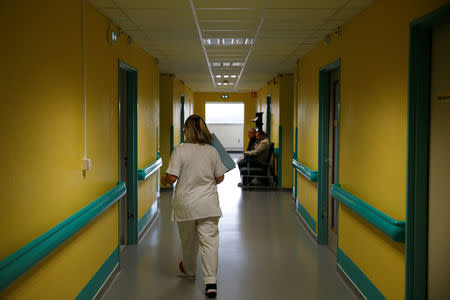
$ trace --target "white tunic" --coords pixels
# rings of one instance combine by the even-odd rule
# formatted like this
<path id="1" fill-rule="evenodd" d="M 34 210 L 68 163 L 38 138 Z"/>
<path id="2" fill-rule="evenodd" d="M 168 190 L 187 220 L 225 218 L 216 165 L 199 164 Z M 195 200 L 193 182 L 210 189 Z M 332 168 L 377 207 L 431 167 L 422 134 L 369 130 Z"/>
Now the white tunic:
<path id="1" fill-rule="evenodd" d="M 200 219 L 210 217 L 221 217 L 222 213 L 219 204 L 219 200 L 215 178 L 224 175 L 227 170 L 223 164 L 216 149 L 210 145 L 205 145 L 186 143 L 175 147 L 171 157 L 169 165 L 166 173 L 179 177 L 175 188 L 172 213 L 172 220 L 181 221 L 186 221 Z"/>

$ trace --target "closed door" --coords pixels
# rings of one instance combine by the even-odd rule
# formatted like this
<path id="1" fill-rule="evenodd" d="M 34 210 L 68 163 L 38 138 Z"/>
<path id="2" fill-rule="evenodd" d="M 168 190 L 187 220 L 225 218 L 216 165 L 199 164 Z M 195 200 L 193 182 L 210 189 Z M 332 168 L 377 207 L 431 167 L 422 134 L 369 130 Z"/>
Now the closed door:
<path id="1" fill-rule="evenodd" d="M 119 69 L 119 107 L 120 129 L 120 172 L 119 176 L 121 181 L 125 182 L 128 188 L 128 175 L 127 177 L 128 169 L 128 155 L 127 130 L 128 126 L 127 117 L 127 71 L 123 69 Z M 127 195 L 124 195 L 120 200 L 120 213 L 121 211 L 120 220 L 120 244 L 123 245 L 127 244 L 127 225 L 128 221 L 127 214 L 128 209 L 127 204 Z"/>
<path id="2" fill-rule="evenodd" d="M 340 97 L 340 92 L 339 69 L 334 70 L 330 71 L 330 96 L 329 137 L 329 176 L 328 174 L 329 182 L 329 189 L 327 190 L 331 191 L 332 184 L 338 184 L 338 170 L 339 163 L 338 159 L 339 149 L 339 121 Z M 337 254 L 337 210 L 338 202 L 329 191 L 328 195 L 328 245 L 333 253 Z"/>
<path id="3" fill-rule="evenodd" d="M 429 175 L 429 200 L 428 204 L 429 210 L 428 223 L 428 299 L 450 299 L 450 287 L 449 283 L 450 271 L 449 255 L 450 251 L 450 195 L 448 187 L 450 182 L 450 37 L 450 23 L 437 26 L 433 30 L 432 45 L 430 115 L 430 142 Z"/>

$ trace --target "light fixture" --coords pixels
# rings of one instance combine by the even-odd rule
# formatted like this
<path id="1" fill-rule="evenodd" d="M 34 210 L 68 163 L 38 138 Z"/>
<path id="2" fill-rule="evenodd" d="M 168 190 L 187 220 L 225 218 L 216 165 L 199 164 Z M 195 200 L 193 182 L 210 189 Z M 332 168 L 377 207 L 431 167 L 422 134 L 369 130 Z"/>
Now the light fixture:
<path id="1" fill-rule="evenodd" d="M 229 78 L 229 75 L 225 75 L 222 77 L 226 78 Z"/>
<path id="2" fill-rule="evenodd" d="M 245 45 L 249 45 L 253 44 L 254 40 L 255 39 L 249 38 L 203 38 L 203 44 L 206 46 L 234 46 Z"/>
<path id="3" fill-rule="evenodd" d="M 221 75 L 216 75 L 216 78 L 221 78 Z"/>
<path id="4" fill-rule="evenodd" d="M 217 85 L 222 85 L 222 83 L 220 82 L 218 82 Z"/>
<path id="5" fill-rule="evenodd" d="M 227 62 L 223 62 L 225 63 L 221 63 L 223 64 L 221 65 L 225 67 L 226 65 L 226 67 L 231 66 L 231 63 Z"/>
<path id="6" fill-rule="evenodd" d="M 232 78 L 236 78 L 238 76 L 234 75 L 229 76 Z"/>
<path id="7" fill-rule="evenodd" d="M 108 30 L 107 37 L 108 42 L 113 45 L 115 45 L 117 42 L 118 36 L 116 32 L 115 32 L 111 26 L 110 26 Z"/>
<path id="8" fill-rule="evenodd" d="M 226 94 L 222 94 L 221 98 L 222 96 L 222 99 L 227 99 L 228 97 L 228 95 Z"/>

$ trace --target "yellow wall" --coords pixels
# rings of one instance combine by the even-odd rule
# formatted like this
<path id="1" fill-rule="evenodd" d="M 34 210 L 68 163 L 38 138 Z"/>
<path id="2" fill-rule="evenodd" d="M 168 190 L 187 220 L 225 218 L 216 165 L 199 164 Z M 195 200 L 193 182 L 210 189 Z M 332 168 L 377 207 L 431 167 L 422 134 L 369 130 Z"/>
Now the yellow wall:
<path id="1" fill-rule="evenodd" d="M 87 152 L 94 168 L 82 177 L 81 162 L 83 154 L 82 85 L 81 1 L 41 1 L 37 3 L 31 1 L 25 6 L 15 2 L 3 2 L 1 23 L 8 46 L 0 48 L 0 56 L 9 58 L 3 62 L 4 69 L 0 76 L 3 91 L 2 108 L 0 112 L 0 138 L 6 142 L 0 149 L 2 168 L 0 184 L 3 193 L 0 208 L 0 218 L 1 238 L 0 259 L 4 258 L 73 214 L 115 186 L 118 179 L 118 58 L 138 69 L 139 133 L 139 167 L 143 166 L 156 158 L 156 129 L 159 117 L 158 102 L 157 68 L 152 58 L 137 46 L 128 46 L 126 35 L 122 36 L 116 46 L 109 45 L 106 40 L 108 21 L 90 6 L 86 6 L 87 76 Z M 48 299 L 70 299 L 77 295 L 118 245 L 118 204 L 111 207 L 40 263 L 5 290 L 0 297 L 10 299 L 30 299 L 44 297 Z M 148 205 L 155 199 L 154 195 L 140 195 L 140 205 Z M 149 188 L 155 190 L 154 181 Z"/>
<path id="2" fill-rule="evenodd" d="M 395 1 L 379 0 L 343 27 L 341 37 L 332 36 L 329 46 L 321 43 L 301 59 L 298 65 L 298 102 L 297 106 L 299 135 L 298 160 L 314 170 L 318 170 L 318 82 L 319 68 L 341 57 L 341 96 L 340 169 L 339 179 L 343 188 L 373 206 L 396 219 L 404 220 L 406 207 L 405 193 L 406 173 L 407 101 L 408 69 L 409 22 L 439 7 L 447 2 L 441 0 L 425 1 L 421 0 L 407 1 Z M 404 299 L 405 269 L 404 244 L 395 243 L 386 237 L 379 231 L 341 205 L 339 211 L 339 246 L 388 299 Z M 317 189 L 299 176 L 298 182 L 299 200 L 317 221 Z"/>
<path id="3" fill-rule="evenodd" d="M 162 74 L 160 77 L 160 137 L 160 149 L 161 157 L 163 161 L 163 165 L 161 168 L 161 174 L 164 174 L 166 169 L 167 169 L 170 158 L 170 128 L 173 124 L 173 75 L 166 75 Z"/>
<path id="4" fill-rule="evenodd" d="M 173 126 L 173 146 L 179 145 L 181 140 L 181 97 L 183 94 L 185 99 L 184 110 L 184 119 L 190 116 L 193 112 L 194 92 L 179 79 L 172 74 L 160 74 L 160 88 L 161 106 L 160 110 L 161 122 L 161 156 L 163 160 L 163 166 L 160 173 L 164 174 L 168 166 L 170 159 L 170 126 Z"/>
<path id="5" fill-rule="evenodd" d="M 198 92 L 194 94 L 194 113 L 205 119 L 205 102 L 243 102 L 245 107 L 244 118 L 244 146 L 248 145 L 249 140 L 247 132 L 248 132 L 248 129 L 255 127 L 255 123 L 251 120 L 255 118 L 256 109 L 256 105 L 257 99 L 251 96 L 251 93 L 226 93 L 229 97 L 225 100 L 221 98 L 224 93 L 198 93 Z"/>

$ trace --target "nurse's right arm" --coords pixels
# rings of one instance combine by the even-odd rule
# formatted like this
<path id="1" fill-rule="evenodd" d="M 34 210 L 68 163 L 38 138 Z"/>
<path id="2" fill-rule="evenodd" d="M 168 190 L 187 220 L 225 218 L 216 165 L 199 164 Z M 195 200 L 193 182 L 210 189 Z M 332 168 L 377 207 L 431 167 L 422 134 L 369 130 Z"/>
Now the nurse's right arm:
<path id="1" fill-rule="evenodd" d="M 215 177 L 216 184 L 220 184 L 224 179 L 224 175 L 223 175 L 219 177 Z"/>
<path id="2" fill-rule="evenodd" d="M 178 177 L 174 175 L 168 174 L 166 173 L 161 179 L 161 184 L 164 185 L 168 185 L 172 184 L 178 180 Z"/>

